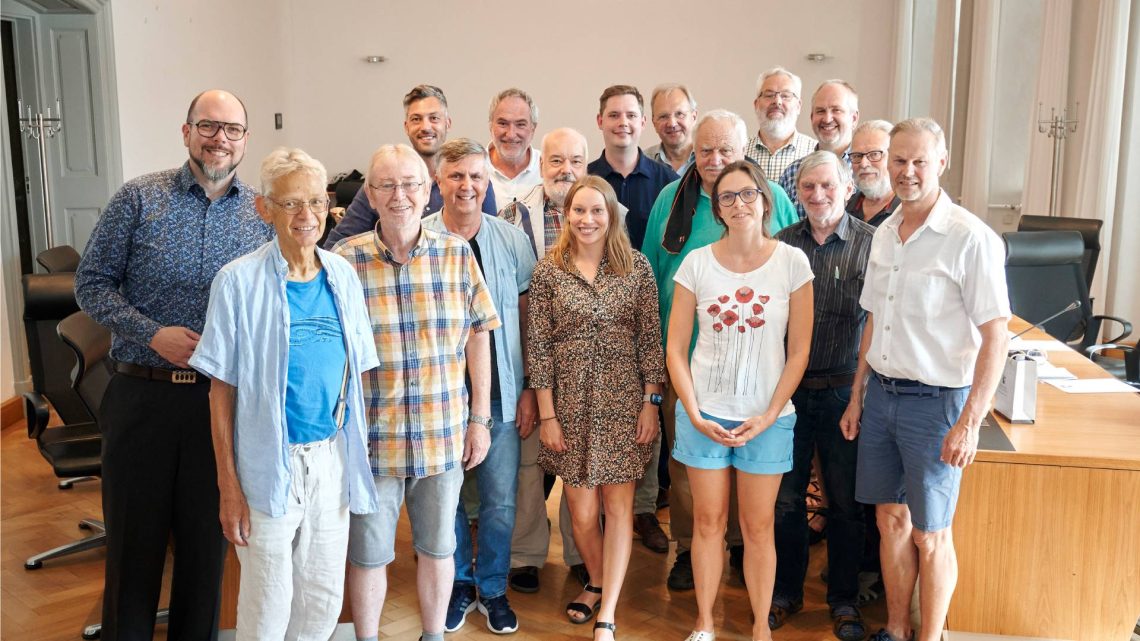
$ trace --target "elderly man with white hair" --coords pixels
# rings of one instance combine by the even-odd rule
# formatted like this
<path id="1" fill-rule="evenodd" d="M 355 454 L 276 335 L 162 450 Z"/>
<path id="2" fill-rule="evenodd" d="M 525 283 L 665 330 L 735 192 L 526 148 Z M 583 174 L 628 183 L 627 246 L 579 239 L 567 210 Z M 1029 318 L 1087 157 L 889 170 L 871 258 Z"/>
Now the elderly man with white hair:
<path id="1" fill-rule="evenodd" d="M 223 267 L 213 281 L 204 331 L 189 364 L 211 378 L 210 407 L 223 533 L 235 547 L 242 566 L 236 639 L 327 639 L 335 627 L 342 603 L 350 512 L 373 512 L 379 507 L 369 468 L 360 374 L 378 364 L 360 281 L 345 259 L 317 247 L 328 217 L 327 176 L 324 166 L 299 149 L 278 148 L 267 156 L 261 165 L 261 193 L 254 202 L 260 217 L 276 229 L 276 239 Z"/>
<path id="2" fill-rule="evenodd" d="M 862 121 L 855 130 L 851 143 L 849 155 L 856 192 L 848 200 L 846 211 L 874 227 L 878 227 L 897 209 L 901 201 L 895 194 L 888 173 L 887 153 L 890 140 L 891 123 L 883 120 Z"/>
<path id="3" fill-rule="evenodd" d="M 680 179 L 664 187 L 656 200 L 648 222 L 642 252 L 649 260 L 657 282 L 663 336 L 667 335 L 667 323 L 672 305 L 674 286 L 673 277 L 687 253 L 718 240 L 725 229 L 713 218 L 710 193 L 717 178 L 730 163 L 744 159 L 748 139 L 746 126 L 740 116 L 721 108 L 704 113 L 697 123 L 694 132 L 695 161 Z M 677 543 L 677 557 L 666 584 L 673 590 L 686 590 L 694 587 L 690 551 L 693 524 L 692 497 L 685 466 L 670 457 L 670 482 L 671 535 Z M 768 180 L 774 196 L 769 230 L 773 234 L 798 220 L 794 207 L 782 189 L 774 181 Z M 729 527 L 726 537 L 730 547 L 730 565 L 739 572 L 743 562 L 743 543 L 735 513 L 729 516 Z M 676 396 L 667 384 L 662 405 L 663 420 L 669 443 L 674 443 Z"/>
<path id="4" fill-rule="evenodd" d="M 816 140 L 797 131 L 796 124 L 801 111 L 802 80 L 786 68 L 777 66 L 762 73 L 758 79 L 754 107 L 759 125 L 757 135 L 747 142 L 746 155 L 760 166 L 770 180 L 778 180 L 787 166 L 815 150 Z"/>

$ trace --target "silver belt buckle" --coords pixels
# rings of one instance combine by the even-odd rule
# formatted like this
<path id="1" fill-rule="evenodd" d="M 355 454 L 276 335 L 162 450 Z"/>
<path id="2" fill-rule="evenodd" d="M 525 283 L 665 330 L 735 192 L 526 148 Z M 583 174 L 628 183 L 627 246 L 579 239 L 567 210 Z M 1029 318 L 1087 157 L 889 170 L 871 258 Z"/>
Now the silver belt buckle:
<path id="1" fill-rule="evenodd" d="M 178 384 L 192 384 L 196 383 L 197 373 L 195 370 L 173 370 L 171 373 L 171 383 Z"/>

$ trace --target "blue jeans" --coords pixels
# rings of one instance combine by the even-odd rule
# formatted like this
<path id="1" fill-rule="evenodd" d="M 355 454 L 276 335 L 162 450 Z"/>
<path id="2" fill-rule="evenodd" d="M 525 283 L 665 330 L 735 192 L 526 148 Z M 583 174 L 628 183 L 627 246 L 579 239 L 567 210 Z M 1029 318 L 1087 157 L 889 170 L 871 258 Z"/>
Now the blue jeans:
<path id="1" fill-rule="evenodd" d="M 775 507 L 775 541 L 777 560 L 774 598 L 788 605 L 802 600 L 809 555 L 806 497 L 814 451 L 818 446 L 822 470 L 818 471 L 829 500 L 826 525 L 828 564 L 827 603 L 832 607 L 857 604 L 859 567 L 863 554 L 865 530 L 864 509 L 854 498 L 858 440 L 846 441 L 840 432 L 839 421 L 848 404 L 852 388 L 848 386 L 817 390 L 798 389 L 792 396 L 797 418 L 794 430 L 793 467 L 782 479 Z"/>
<path id="2" fill-rule="evenodd" d="M 458 503 L 455 522 L 455 529 L 457 545 L 455 555 L 455 584 L 475 584 L 480 598 L 492 598 L 505 594 L 506 590 L 516 509 L 517 481 L 520 458 L 520 439 L 514 421 L 504 423 L 501 404 L 493 401 L 490 413 L 494 422 L 491 428 L 491 443 L 486 459 L 468 474 L 474 475 L 477 483 L 480 505 L 478 517 L 478 557 L 472 567 L 472 543 L 467 512 L 462 501 Z"/>

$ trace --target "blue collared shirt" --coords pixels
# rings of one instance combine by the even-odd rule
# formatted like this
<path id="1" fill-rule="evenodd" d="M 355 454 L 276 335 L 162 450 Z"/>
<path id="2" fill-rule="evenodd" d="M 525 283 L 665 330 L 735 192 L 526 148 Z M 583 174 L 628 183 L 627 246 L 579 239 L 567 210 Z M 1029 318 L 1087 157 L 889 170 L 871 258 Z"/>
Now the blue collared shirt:
<path id="1" fill-rule="evenodd" d="M 611 167 L 605 157 L 604 150 L 599 158 L 588 164 L 588 173 L 603 178 L 614 188 L 619 202 L 629 209 L 626 218 L 626 224 L 632 247 L 640 248 L 643 242 L 647 223 L 654 204 L 658 195 L 665 186 L 679 178 L 671 167 L 652 159 L 639 149 L 637 165 L 629 176 L 623 176 Z"/>
<path id="2" fill-rule="evenodd" d="M 271 241 L 249 254 L 224 266 L 212 283 L 205 329 L 189 364 L 195 368 L 238 389 L 234 418 L 234 452 L 239 482 L 250 506 L 275 518 L 285 514 L 291 481 L 288 433 L 285 410 L 289 348 L 289 310 L 286 291 L 288 266 L 276 241 Z M 379 364 L 361 284 L 354 269 L 340 256 L 318 249 L 318 254 L 336 304 L 345 341 L 349 365 L 344 434 L 346 484 L 351 513 L 377 512 L 379 504 L 368 460 L 367 433 L 360 375 Z"/>
<path id="3" fill-rule="evenodd" d="M 480 247 L 484 276 L 502 326 L 492 332 L 504 422 L 514 421 L 519 396 L 523 389 L 524 370 L 522 348 L 522 332 L 526 329 L 520 327 L 519 296 L 529 290 L 530 280 L 536 261 L 533 248 L 527 236 L 514 225 L 496 217 L 484 214 L 480 228 L 473 238 Z M 447 232 L 441 212 L 436 212 L 423 219 L 422 224 L 424 228 L 440 232 Z"/>
<path id="4" fill-rule="evenodd" d="M 162 327 L 179 326 L 201 333 L 207 309 L 211 281 L 222 266 L 273 238 L 273 229 L 259 218 L 254 207 L 255 191 L 235 178 L 226 194 L 211 202 L 185 163 L 181 167 L 138 177 L 124 184 L 113 197 L 96 223 L 76 275 L 75 288 L 78 303 L 95 321 L 113 331 L 112 357 L 119 361 L 164 368 L 175 367 L 148 346 L 152 338 Z"/>
<path id="5" fill-rule="evenodd" d="M 330 251 L 336 243 L 343 239 L 373 230 L 378 219 L 378 214 L 368 201 L 366 191 L 369 187 L 366 182 L 359 190 L 347 209 L 341 221 L 329 233 L 323 246 Z M 429 200 L 424 212 L 424 217 L 443 208 L 443 199 L 437 183 L 433 181 L 431 185 Z M 481 212 L 494 216 L 497 212 L 495 191 L 489 181 Z"/>

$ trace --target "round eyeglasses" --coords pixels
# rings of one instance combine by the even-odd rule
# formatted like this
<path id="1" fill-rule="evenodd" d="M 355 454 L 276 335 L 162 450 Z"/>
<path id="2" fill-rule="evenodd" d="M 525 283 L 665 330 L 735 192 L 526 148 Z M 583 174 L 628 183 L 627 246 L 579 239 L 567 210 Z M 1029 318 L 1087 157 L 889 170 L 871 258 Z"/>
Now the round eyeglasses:
<path id="1" fill-rule="evenodd" d="M 303 208 L 307 206 L 312 213 L 317 214 L 327 212 L 330 202 L 328 198 L 315 197 L 307 200 L 293 199 L 288 199 L 284 201 L 278 201 L 267 197 L 268 200 L 284 210 L 288 214 L 292 216 L 300 213 Z"/>
<path id="2" fill-rule="evenodd" d="M 751 188 L 735 192 L 719 192 L 716 197 L 718 202 L 721 207 L 729 207 L 733 205 L 738 196 L 744 204 L 749 204 L 755 202 L 761 193 L 760 189 Z"/>

